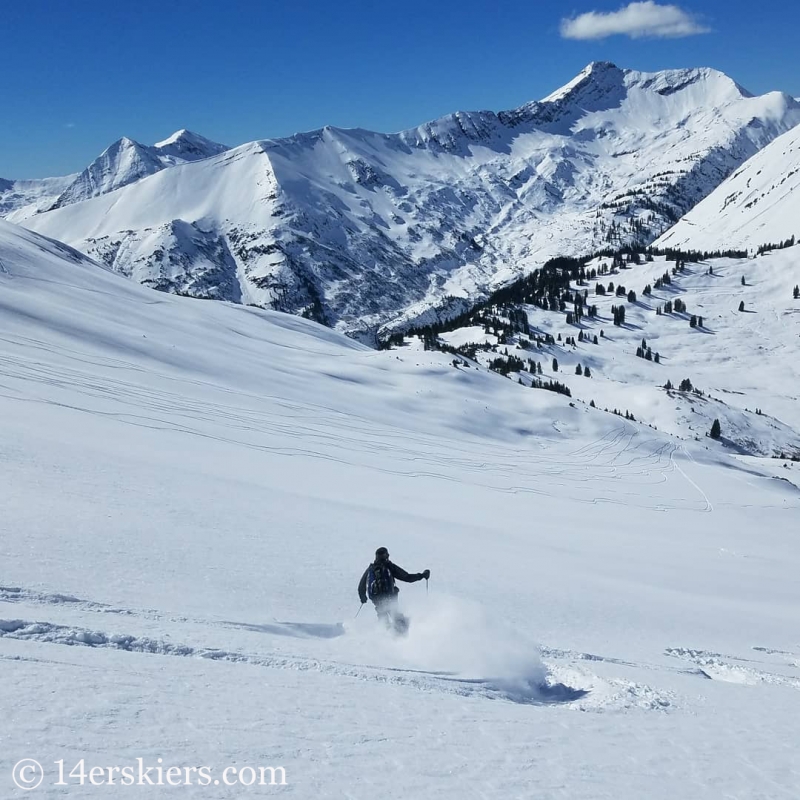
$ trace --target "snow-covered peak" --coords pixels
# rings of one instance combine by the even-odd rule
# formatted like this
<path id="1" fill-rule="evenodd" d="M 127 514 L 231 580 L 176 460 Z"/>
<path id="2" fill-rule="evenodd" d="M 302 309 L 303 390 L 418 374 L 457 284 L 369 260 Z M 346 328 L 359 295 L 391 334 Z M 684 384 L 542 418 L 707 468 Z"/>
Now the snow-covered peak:
<path id="1" fill-rule="evenodd" d="M 717 70 L 706 68 L 676 69 L 651 73 L 619 68 L 611 62 L 592 62 L 568 83 L 540 101 L 533 101 L 515 110 L 500 113 L 499 118 L 514 125 L 526 122 L 556 134 L 568 134 L 576 122 L 589 116 L 589 122 L 595 124 L 599 119 L 588 115 L 622 112 L 632 130 L 647 127 L 679 127 L 692 117 L 699 118 L 706 110 L 736 107 L 746 108 L 742 101 L 755 98 L 727 75 Z M 744 111 L 742 116 L 768 113 L 775 119 L 796 103 L 788 95 L 774 94 L 764 96 L 772 99 L 759 104 L 758 110 L 751 108 Z"/>
<path id="2" fill-rule="evenodd" d="M 75 180 L 60 196 L 53 207 L 58 208 L 113 191 L 159 171 L 165 166 L 154 150 L 127 137 L 123 137 L 113 143 L 78 176 Z"/>
<path id="3" fill-rule="evenodd" d="M 156 143 L 153 147 L 164 157 L 169 157 L 181 161 L 193 161 L 217 155 L 229 149 L 226 145 L 215 142 L 186 129 L 180 129 L 163 141 Z"/>
<path id="4" fill-rule="evenodd" d="M 112 163 L 118 161 L 123 163 L 138 160 L 147 161 L 151 155 L 147 146 L 140 144 L 134 140 L 127 137 L 122 137 L 111 144 L 98 158 L 95 163 L 98 161 L 103 160 L 108 163 Z"/>
<path id="5" fill-rule="evenodd" d="M 610 89 L 620 84 L 626 72 L 610 62 L 597 61 L 589 64 L 574 78 L 566 84 L 541 100 L 542 103 L 554 103 L 572 95 L 578 90 L 590 84 L 598 88 Z"/>
<path id="6" fill-rule="evenodd" d="M 167 146 L 188 138 L 203 138 L 186 129 L 180 129 L 162 141 L 157 142 L 152 146 L 159 148 Z"/>
<path id="7" fill-rule="evenodd" d="M 57 208 L 72 204 L 116 190 L 169 167 L 212 157 L 228 150 L 226 146 L 212 141 L 190 131 L 183 129 L 153 146 L 144 145 L 128 137 L 123 136 L 113 143 L 64 190 L 51 207 Z"/>
<path id="8" fill-rule="evenodd" d="M 625 83 L 628 88 L 638 88 L 652 91 L 662 96 L 667 96 L 699 85 L 711 101 L 721 102 L 753 97 L 753 95 L 724 73 L 715 69 L 702 67 L 696 68 L 666 70 L 654 73 L 649 73 L 632 70 L 625 70 Z"/>

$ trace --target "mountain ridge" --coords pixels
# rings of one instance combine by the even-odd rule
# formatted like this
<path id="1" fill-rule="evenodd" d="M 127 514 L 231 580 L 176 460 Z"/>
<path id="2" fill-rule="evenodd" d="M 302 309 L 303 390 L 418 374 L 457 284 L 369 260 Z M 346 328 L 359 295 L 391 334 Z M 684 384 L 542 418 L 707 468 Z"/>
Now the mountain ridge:
<path id="1" fill-rule="evenodd" d="M 28 220 L 29 227 L 69 242 L 117 270 L 159 289 L 274 308 L 311 317 L 371 343 L 437 308 L 443 313 L 556 256 L 583 254 L 607 246 L 648 245 L 768 142 L 800 122 L 800 103 L 780 92 L 754 97 L 721 72 L 707 68 L 645 73 L 595 61 L 570 82 L 546 98 L 506 112 L 456 112 L 395 134 L 330 127 L 276 139 L 248 143 L 203 160 L 163 170 L 104 195 L 68 205 Z"/>

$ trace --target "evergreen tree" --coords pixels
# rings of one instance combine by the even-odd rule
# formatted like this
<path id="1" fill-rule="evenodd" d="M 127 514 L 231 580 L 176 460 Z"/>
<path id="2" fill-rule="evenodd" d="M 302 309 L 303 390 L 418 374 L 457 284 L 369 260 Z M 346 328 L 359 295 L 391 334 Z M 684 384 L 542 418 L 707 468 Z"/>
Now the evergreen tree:
<path id="1" fill-rule="evenodd" d="M 583 370 L 581 364 L 576 365 L 575 374 L 577 375 L 583 375 Z"/>
<path id="2" fill-rule="evenodd" d="M 598 343 L 598 339 L 597 335 L 594 335 L 593 342 L 596 346 Z"/>
<path id="3" fill-rule="evenodd" d="M 552 363 L 552 371 L 557 373 L 558 369 L 558 362 L 556 358 L 553 358 Z"/>
<path id="4" fill-rule="evenodd" d="M 721 436 L 721 428 L 719 420 L 715 419 L 712 425 L 710 433 L 711 438 L 715 439 L 719 439 Z"/>
<path id="5" fill-rule="evenodd" d="M 704 326 L 704 324 L 703 317 L 699 315 L 697 325 L 698 323 L 698 327 L 703 328 Z"/>
<path id="6" fill-rule="evenodd" d="M 654 355 L 654 362 L 658 364 L 660 364 L 660 355 L 657 351 Z"/>
<path id="7" fill-rule="evenodd" d="M 592 408 L 596 408 L 596 405 L 593 399 L 590 402 L 590 407 Z"/>
<path id="8" fill-rule="evenodd" d="M 637 297 L 635 291 L 632 290 L 628 292 L 627 299 L 629 303 L 634 303 L 637 301 Z"/>
<path id="9" fill-rule="evenodd" d="M 745 278 L 743 275 L 741 278 L 741 284 L 742 286 L 746 286 L 746 283 Z"/>
<path id="10" fill-rule="evenodd" d="M 589 366 L 585 366 L 583 373 L 584 377 L 591 377 L 591 372 Z"/>
<path id="11" fill-rule="evenodd" d="M 738 308 L 739 312 L 744 312 L 745 308 L 744 302 L 742 301 L 741 301 Z"/>
<path id="12" fill-rule="evenodd" d="M 690 319 L 690 327 L 693 328 L 697 327 L 697 317 L 693 314 Z"/>
<path id="13" fill-rule="evenodd" d="M 800 285 L 796 285 L 794 288 L 793 293 L 793 298 L 796 299 L 800 299 Z"/>

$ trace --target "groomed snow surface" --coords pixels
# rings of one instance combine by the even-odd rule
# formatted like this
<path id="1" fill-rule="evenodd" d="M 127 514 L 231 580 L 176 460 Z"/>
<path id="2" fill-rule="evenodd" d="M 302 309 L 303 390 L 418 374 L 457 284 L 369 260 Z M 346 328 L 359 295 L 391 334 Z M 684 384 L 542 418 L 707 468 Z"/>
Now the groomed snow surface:
<path id="1" fill-rule="evenodd" d="M 11 782 L 10 770 L 21 758 L 36 758 L 50 770 L 36 797 L 106 797 L 115 790 L 132 796 L 372 798 L 796 798 L 800 790 L 797 726 L 800 705 L 798 489 L 756 459 L 740 460 L 546 392 L 526 389 L 485 371 L 454 369 L 444 354 L 370 350 L 303 319 L 231 305 L 157 294 L 104 269 L 60 245 L 5 223 L 0 226 L 0 461 L 4 525 L 0 585 L 0 779 L 3 797 L 24 796 Z M 180 766 L 284 766 L 286 787 L 56 787 L 53 761 L 82 759 L 90 766 L 135 765 L 135 759 Z M 401 602 L 413 621 L 408 639 L 395 640 L 379 628 L 370 607 L 357 612 L 356 582 L 379 544 L 409 571 L 431 568 L 430 595 L 422 582 L 402 589 Z"/>

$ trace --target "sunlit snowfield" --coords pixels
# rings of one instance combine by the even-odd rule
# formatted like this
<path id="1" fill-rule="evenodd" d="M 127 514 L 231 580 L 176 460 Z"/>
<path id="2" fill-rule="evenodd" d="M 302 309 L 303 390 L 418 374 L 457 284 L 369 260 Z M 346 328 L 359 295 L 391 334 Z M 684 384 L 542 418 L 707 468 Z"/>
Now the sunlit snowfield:
<path id="1" fill-rule="evenodd" d="M 164 765 L 283 765 L 289 785 L 249 791 L 298 797 L 583 798 L 793 798 L 800 794 L 799 490 L 754 459 L 739 460 L 542 391 L 527 390 L 489 373 L 454 369 L 444 354 L 368 350 L 330 331 L 294 317 L 152 293 L 17 228 L 0 225 L 0 479 L 4 498 L 0 602 L 0 796 L 16 796 L 10 769 L 21 758 L 105 766 L 163 759 Z M 410 572 L 431 568 L 431 582 L 401 587 L 401 603 L 412 619 L 410 636 L 396 641 L 379 629 L 371 608 L 360 609 L 355 584 L 379 544 Z M 32 797 L 105 796 L 116 790 L 136 796 L 241 797 L 242 787 L 55 787 L 52 772 Z"/>

